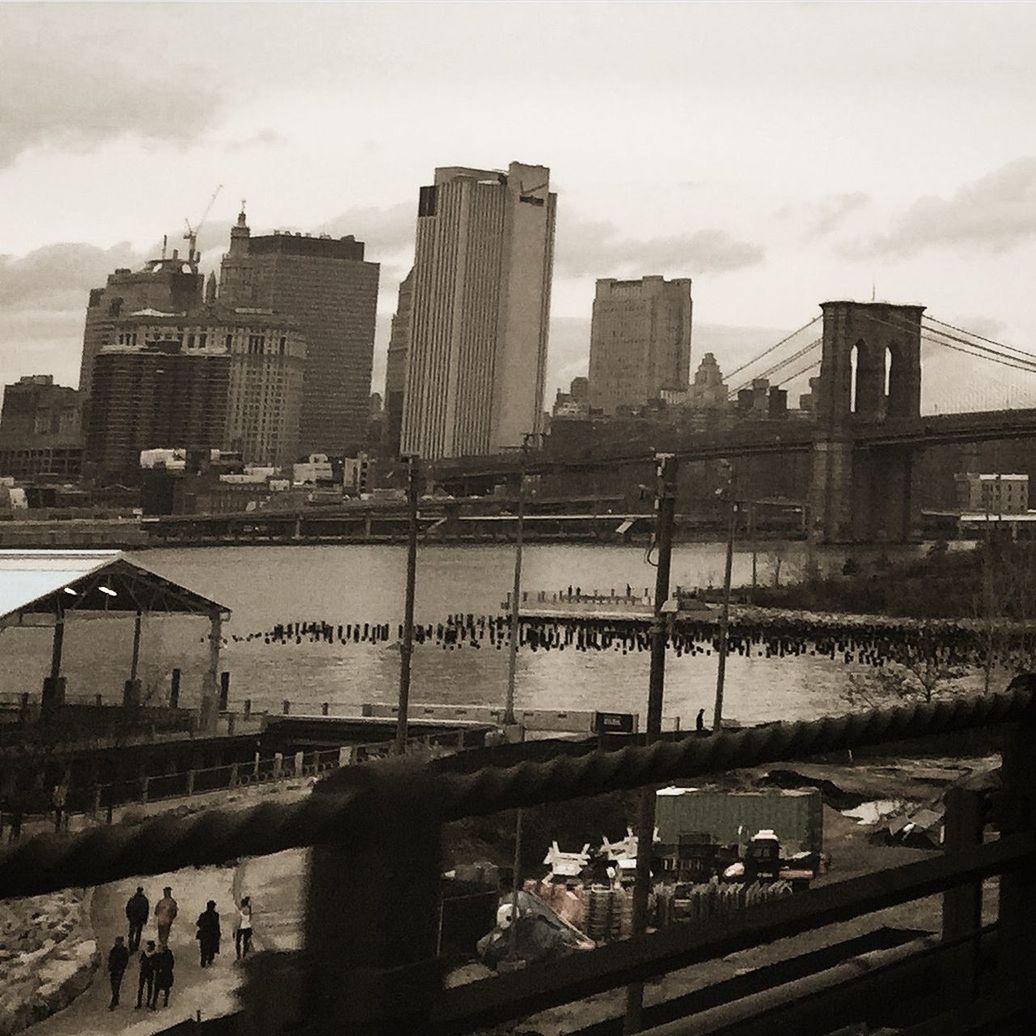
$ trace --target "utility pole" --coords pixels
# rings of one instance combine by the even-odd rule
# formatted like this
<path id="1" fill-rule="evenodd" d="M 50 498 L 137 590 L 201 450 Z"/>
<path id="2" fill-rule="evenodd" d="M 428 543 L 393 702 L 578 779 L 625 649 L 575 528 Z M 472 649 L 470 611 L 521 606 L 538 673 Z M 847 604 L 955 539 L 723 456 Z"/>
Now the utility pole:
<path id="1" fill-rule="evenodd" d="M 646 734 L 646 743 L 650 744 L 659 738 L 661 728 L 668 629 L 665 606 L 669 598 L 671 561 L 678 463 L 673 454 L 657 454 L 658 493 L 656 500 L 656 540 L 658 551 L 654 608 L 651 630 L 651 653 Z M 653 852 L 656 796 L 654 787 L 645 787 L 639 791 L 637 864 L 632 909 L 632 933 L 635 938 L 646 931 Z M 639 982 L 627 986 L 626 1011 L 623 1032 L 628 1035 L 641 1032 L 644 983 Z"/>
<path id="2" fill-rule="evenodd" d="M 507 726 L 512 726 L 516 723 L 514 711 L 517 659 L 519 642 L 521 581 L 524 525 L 524 490 L 529 442 L 535 433 L 524 433 L 521 451 L 517 507 L 517 523 L 513 583 L 511 596 L 510 637 L 508 665 L 508 678 L 504 713 L 502 723 Z"/>
<path id="3" fill-rule="evenodd" d="M 738 506 L 733 493 L 733 478 L 732 473 L 729 478 L 726 493 L 729 499 L 729 514 L 725 564 L 724 589 L 720 622 L 719 651 L 713 723 L 713 731 L 722 730 L 723 699 L 728 641 L 729 613 L 732 575 L 732 564 Z"/>
<path id="4" fill-rule="evenodd" d="M 413 643 L 418 524 L 418 456 L 411 454 L 404 458 L 408 467 L 407 495 L 408 509 L 408 543 L 403 634 L 400 652 L 400 675 L 397 726 L 395 744 L 395 753 L 404 755 L 408 731 L 408 711 Z"/>

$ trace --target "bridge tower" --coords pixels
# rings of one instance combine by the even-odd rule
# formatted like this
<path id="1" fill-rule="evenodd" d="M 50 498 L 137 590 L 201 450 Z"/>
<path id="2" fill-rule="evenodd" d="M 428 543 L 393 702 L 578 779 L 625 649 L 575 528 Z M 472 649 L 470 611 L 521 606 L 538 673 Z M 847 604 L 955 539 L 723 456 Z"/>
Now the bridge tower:
<path id="1" fill-rule="evenodd" d="M 916 446 L 905 444 L 868 444 L 857 441 L 863 431 L 872 436 L 878 426 L 887 426 L 890 435 L 900 429 L 906 431 L 920 420 L 921 363 L 920 350 L 922 306 L 831 301 L 820 304 L 823 314 L 822 363 L 816 391 L 817 434 L 813 449 L 812 510 L 812 535 L 821 542 L 905 542 L 917 537 L 920 525 L 919 497 L 915 487 Z"/>

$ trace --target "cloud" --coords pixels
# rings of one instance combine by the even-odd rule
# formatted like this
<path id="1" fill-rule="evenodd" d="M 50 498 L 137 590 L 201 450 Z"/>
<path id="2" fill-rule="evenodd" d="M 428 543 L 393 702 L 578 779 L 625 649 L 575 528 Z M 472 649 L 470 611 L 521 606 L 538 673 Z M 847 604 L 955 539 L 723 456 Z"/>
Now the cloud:
<path id="1" fill-rule="evenodd" d="M 589 276 L 602 277 L 619 274 L 661 273 L 667 275 L 678 273 L 696 274 L 734 270 L 762 262 L 765 250 L 759 245 L 737 239 L 721 229 L 709 228 L 689 233 L 639 240 L 624 237 L 615 225 L 607 221 L 575 220 L 559 220 L 556 243 L 555 271 L 558 275 L 574 277 Z"/>
<path id="2" fill-rule="evenodd" d="M 840 225 L 852 213 L 870 204 L 870 197 L 861 191 L 831 195 L 815 206 L 811 207 L 810 221 L 806 234 L 807 238 L 815 238 L 828 235 Z"/>
<path id="3" fill-rule="evenodd" d="M 19 258 L 6 255 L 0 256 L 0 306 L 16 310 L 31 308 L 56 309 L 77 308 L 85 310 L 89 288 L 103 285 L 108 275 L 117 267 L 138 267 L 147 257 L 135 251 L 130 244 L 124 242 L 107 249 L 84 243 L 56 243 L 42 247 Z"/>
<path id="4" fill-rule="evenodd" d="M 380 261 L 380 257 L 385 255 L 394 256 L 407 251 L 412 260 L 416 229 L 417 209 L 416 199 L 412 202 L 403 202 L 387 207 L 360 207 L 350 209 L 328 220 L 316 229 L 337 236 L 352 234 L 367 245 L 365 256 L 373 261 Z"/>
<path id="5" fill-rule="evenodd" d="M 1015 160 L 984 176 L 965 184 L 949 198 L 930 196 L 920 198 L 895 219 L 888 233 L 842 246 L 841 251 L 848 257 L 855 258 L 882 255 L 909 257 L 930 248 L 967 248 L 997 253 L 1006 251 L 1036 235 L 1036 157 L 1024 157 Z"/>

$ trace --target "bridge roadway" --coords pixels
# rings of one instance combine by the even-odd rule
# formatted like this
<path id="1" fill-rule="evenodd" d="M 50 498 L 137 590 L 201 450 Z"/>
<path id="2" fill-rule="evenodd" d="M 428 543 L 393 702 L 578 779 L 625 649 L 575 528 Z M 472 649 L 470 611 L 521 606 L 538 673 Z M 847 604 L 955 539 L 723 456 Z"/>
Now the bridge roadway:
<path id="1" fill-rule="evenodd" d="M 789 420 L 777 435 L 768 428 L 757 432 L 742 430 L 721 438 L 697 436 L 674 445 L 669 451 L 679 459 L 691 462 L 743 456 L 810 452 L 818 439 L 842 438 L 862 447 L 872 446 L 961 444 L 992 440 L 1036 437 L 1036 408 L 922 416 L 919 420 L 868 422 L 848 422 L 842 427 L 827 431 L 819 429 L 816 424 Z M 525 469 L 528 474 L 553 474 L 568 471 L 591 470 L 606 466 L 646 464 L 653 460 L 653 453 L 616 450 L 593 451 L 593 456 L 570 457 L 535 454 L 526 459 Z M 448 484 L 454 479 L 516 476 L 522 468 L 522 458 L 515 452 L 482 457 L 467 457 L 437 460 L 431 466 L 433 475 L 440 484 Z"/>

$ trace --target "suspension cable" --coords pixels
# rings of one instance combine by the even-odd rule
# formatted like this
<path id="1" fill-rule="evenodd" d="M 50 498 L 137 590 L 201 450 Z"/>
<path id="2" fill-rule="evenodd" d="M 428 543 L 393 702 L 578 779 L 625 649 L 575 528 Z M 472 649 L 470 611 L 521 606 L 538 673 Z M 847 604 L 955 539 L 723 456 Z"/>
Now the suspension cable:
<path id="1" fill-rule="evenodd" d="M 1036 358 L 1036 353 L 989 338 L 972 331 L 961 328 L 931 316 L 923 315 L 921 319 L 930 321 L 943 326 L 1000 347 L 1007 350 L 1021 354 L 1027 357 L 1032 357 Z"/>
<path id="2" fill-rule="evenodd" d="M 747 380 L 728 390 L 728 396 L 732 398 L 742 389 L 748 387 L 756 378 L 765 379 L 770 377 L 782 368 L 800 359 L 815 347 L 821 344 L 823 338 L 817 338 L 812 341 L 785 359 L 774 365 L 762 373 Z"/>
<path id="3" fill-rule="evenodd" d="M 757 362 L 814 324 L 823 317 L 821 313 L 811 320 L 776 343 L 732 371 L 726 375 L 728 381 L 751 365 Z"/>

